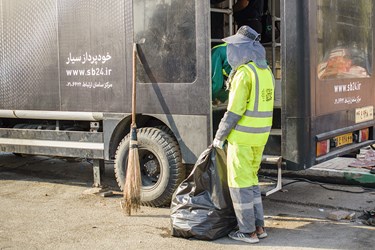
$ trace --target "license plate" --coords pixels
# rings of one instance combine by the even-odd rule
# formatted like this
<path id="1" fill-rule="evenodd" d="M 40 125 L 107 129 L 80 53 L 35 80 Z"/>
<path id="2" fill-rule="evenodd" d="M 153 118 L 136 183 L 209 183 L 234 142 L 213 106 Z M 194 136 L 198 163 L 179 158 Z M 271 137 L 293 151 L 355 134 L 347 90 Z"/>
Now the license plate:
<path id="1" fill-rule="evenodd" d="M 337 135 L 334 139 L 336 146 L 337 147 L 343 146 L 349 144 L 351 144 L 353 141 L 353 135 L 352 133 L 348 133 L 343 135 L 338 136 Z"/>
<path id="2" fill-rule="evenodd" d="M 366 106 L 368 107 L 357 108 L 355 111 L 355 122 L 358 123 L 373 120 L 374 118 L 374 111 L 373 106 Z"/>

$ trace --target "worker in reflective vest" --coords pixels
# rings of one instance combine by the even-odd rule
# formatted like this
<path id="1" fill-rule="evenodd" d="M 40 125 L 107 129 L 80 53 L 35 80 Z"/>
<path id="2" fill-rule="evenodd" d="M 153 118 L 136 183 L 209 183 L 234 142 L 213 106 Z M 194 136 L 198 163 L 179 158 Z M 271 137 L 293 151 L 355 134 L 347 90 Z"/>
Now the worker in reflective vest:
<path id="1" fill-rule="evenodd" d="M 259 238 L 266 238 L 267 234 L 264 229 L 264 218 L 263 209 L 257 174 L 259 169 L 265 145 L 268 139 L 272 124 L 272 118 L 274 99 L 274 77 L 266 61 L 264 47 L 259 43 L 260 38 L 259 34 L 248 26 L 242 26 L 235 35 L 223 39 L 228 45 L 227 50 L 228 62 L 232 66 L 232 70 L 229 81 L 229 98 L 227 110 L 220 123 L 213 142 L 213 146 L 222 148 L 226 139 L 228 143 L 227 163 L 228 183 L 232 200 L 238 223 L 239 230 L 231 232 L 228 236 L 233 239 L 253 243 L 259 242 Z"/>

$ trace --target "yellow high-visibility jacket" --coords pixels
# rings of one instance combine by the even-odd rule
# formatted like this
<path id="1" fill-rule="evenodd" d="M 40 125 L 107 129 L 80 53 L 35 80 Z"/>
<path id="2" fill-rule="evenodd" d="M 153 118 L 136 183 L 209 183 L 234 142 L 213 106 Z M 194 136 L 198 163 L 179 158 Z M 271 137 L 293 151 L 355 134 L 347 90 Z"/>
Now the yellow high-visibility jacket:
<path id="1" fill-rule="evenodd" d="M 255 63 L 251 62 L 249 64 L 240 66 L 237 71 L 231 82 L 229 96 L 229 101 L 226 114 L 224 116 L 219 126 L 219 129 L 215 137 L 220 140 L 227 139 L 230 143 L 234 144 L 254 146 L 264 146 L 268 139 L 272 124 L 272 120 L 274 99 L 274 78 L 270 68 L 262 69 L 257 67 Z"/>

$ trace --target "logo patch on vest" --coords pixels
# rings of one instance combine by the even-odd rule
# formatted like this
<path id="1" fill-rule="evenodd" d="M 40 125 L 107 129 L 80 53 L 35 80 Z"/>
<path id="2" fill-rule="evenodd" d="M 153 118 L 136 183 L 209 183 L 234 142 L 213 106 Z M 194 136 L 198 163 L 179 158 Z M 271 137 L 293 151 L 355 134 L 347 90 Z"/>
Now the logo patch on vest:
<path id="1" fill-rule="evenodd" d="M 267 102 L 272 101 L 273 97 L 273 90 L 271 89 L 263 89 L 262 91 L 261 98 L 262 96 L 262 101 L 265 102 Z"/>

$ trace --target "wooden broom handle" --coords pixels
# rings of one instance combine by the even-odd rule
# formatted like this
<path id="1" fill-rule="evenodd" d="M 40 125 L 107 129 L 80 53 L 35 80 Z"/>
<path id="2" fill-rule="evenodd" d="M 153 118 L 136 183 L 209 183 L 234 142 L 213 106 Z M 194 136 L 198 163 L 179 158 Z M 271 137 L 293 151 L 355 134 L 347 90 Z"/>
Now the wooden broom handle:
<path id="1" fill-rule="evenodd" d="M 133 66 L 132 85 L 132 126 L 135 126 L 136 122 L 136 65 L 137 45 L 136 43 L 133 43 L 133 53 L 132 62 Z"/>

